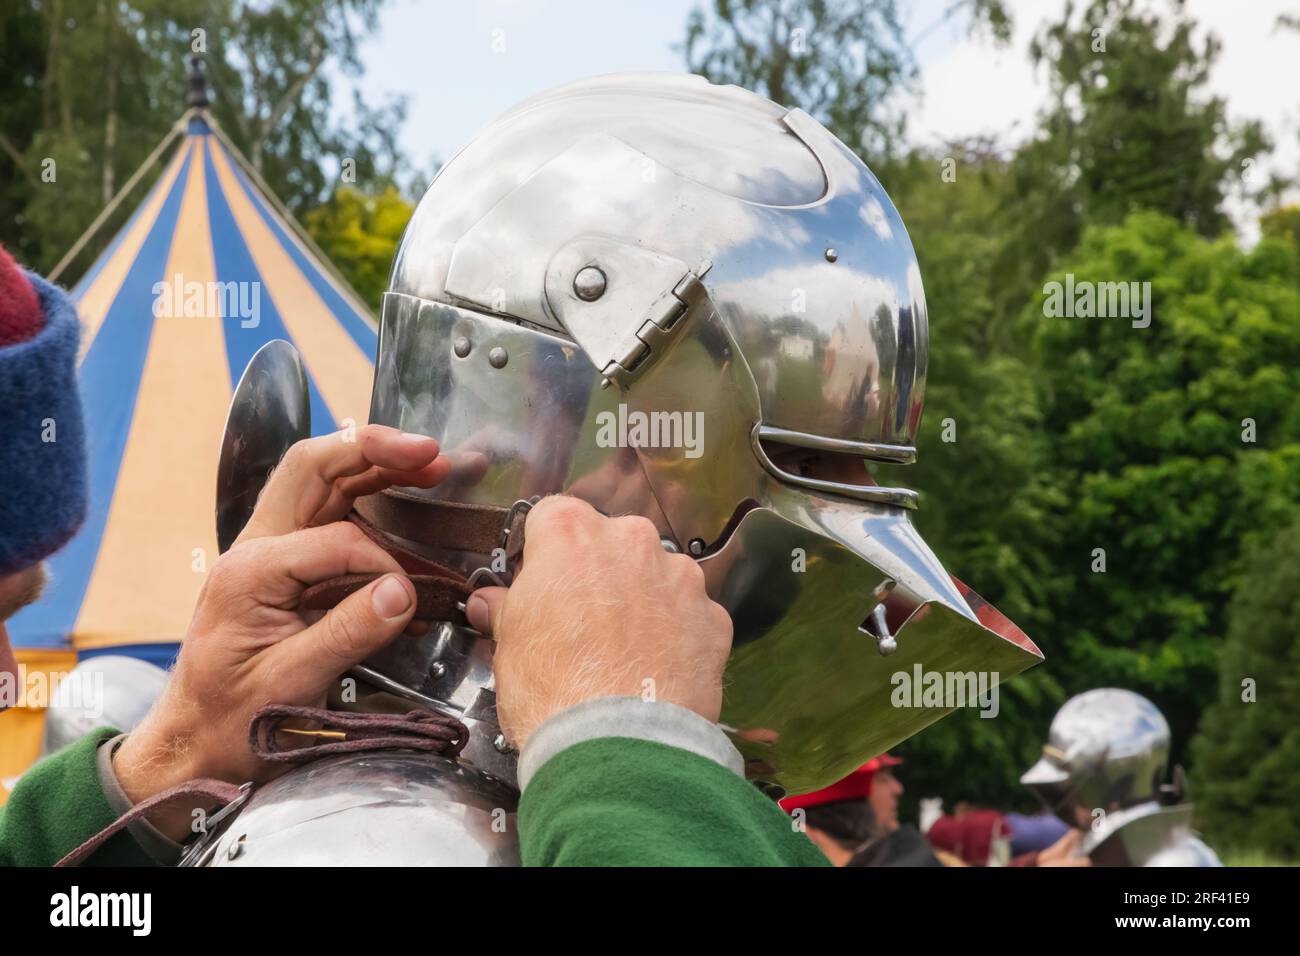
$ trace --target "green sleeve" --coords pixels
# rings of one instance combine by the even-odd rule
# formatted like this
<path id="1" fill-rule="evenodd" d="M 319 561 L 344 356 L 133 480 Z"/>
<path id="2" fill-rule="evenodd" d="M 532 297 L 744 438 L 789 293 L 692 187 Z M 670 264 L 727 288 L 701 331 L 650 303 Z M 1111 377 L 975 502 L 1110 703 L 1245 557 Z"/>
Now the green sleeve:
<path id="1" fill-rule="evenodd" d="M 86 840 L 113 822 L 117 817 L 102 790 L 96 760 L 99 745 L 117 735 L 118 730 L 105 729 L 94 732 L 40 762 L 21 778 L 5 805 L 0 808 L 0 866 L 51 866 Z M 83 865 L 105 866 L 151 865 L 152 861 L 126 832 L 115 836 Z"/>
<path id="2" fill-rule="evenodd" d="M 754 786 L 712 760 L 682 749 L 640 739 L 606 737 L 582 742 L 557 753 L 538 770 L 522 794 L 518 816 L 523 863 L 527 866 L 828 866 L 828 861 L 807 837 L 794 831 L 790 818 Z"/>

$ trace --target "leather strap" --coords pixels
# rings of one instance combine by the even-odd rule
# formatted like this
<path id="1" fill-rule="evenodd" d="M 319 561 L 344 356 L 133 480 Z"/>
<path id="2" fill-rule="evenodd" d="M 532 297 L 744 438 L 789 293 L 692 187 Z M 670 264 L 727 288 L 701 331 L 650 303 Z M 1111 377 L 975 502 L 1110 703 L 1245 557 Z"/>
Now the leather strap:
<path id="1" fill-rule="evenodd" d="M 470 592 L 465 581 L 457 581 L 424 575 L 410 574 L 409 578 L 415 587 L 417 604 L 415 619 L 431 621 L 446 621 L 463 626 L 467 622 L 459 606 L 467 600 Z M 375 574 L 355 574 L 340 576 L 313 586 L 303 593 L 299 607 L 312 610 L 326 610 L 335 606 L 352 594 L 370 584 L 380 576 Z"/>
<path id="2" fill-rule="evenodd" d="M 369 537 L 395 557 L 415 587 L 417 603 L 415 619 L 467 623 L 461 607 L 472 591 L 466 578 L 461 572 L 414 552 L 393 540 L 381 528 L 400 529 L 402 538 L 428 546 L 489 555 L 505 540 L 506 561 L 513 562 L 523 551 L 525 514 L 514 509 L 434 500 L 389 490 L 357 500 L 348 519 L 362 529 Z M 339 576 L 311 587 L 301 595 L 300 607 L 311 610 L 327 610 L 381 576 L 373 573 Z"/>
<path id="3" fill-rule="evenodd" d="M 155 795 L 135 805 L 111 824 L 87 840 L 56 863 L 57 868 L 78 866 L 99 849 L 110 839 L 133 823 L 162 807 L 182 800 L 193 801 L 197 798 L 209 798 L 212 804 L 230 805 L 246 792 L 245 788 L 219 780 L 202 778 L 185 782 Z"/>
<path id="4" fill-rule="evenodd" d="M 400 544 L 359 512 L 354 510 L 346 519 L 362 530 L 369 538 L 394 557 L 408 574 L 439 577 L 463 582 L 464 577 L 460 572 L 422 555 Z"/>
<path id="5" fill-rule="evenodd" d="M 400 530 L 401 537 L 427 546 L 489 555 L 498 546 L 510 509 L 487 505 L 460 503 L 425 498 L 389 488 L 381 493 L 357 499 L 354 510 L 373 526 Z M 507 557 L 514 558 L 522 549 L 522 542 L 512 555 L 509 541 Z"/>

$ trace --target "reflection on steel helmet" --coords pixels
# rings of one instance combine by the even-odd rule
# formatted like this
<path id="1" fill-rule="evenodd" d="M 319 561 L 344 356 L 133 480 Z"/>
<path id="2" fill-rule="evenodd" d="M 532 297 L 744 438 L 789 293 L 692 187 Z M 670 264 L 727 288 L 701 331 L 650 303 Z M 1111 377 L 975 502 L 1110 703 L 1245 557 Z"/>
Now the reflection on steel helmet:
<path id="1" fill-rule="evenodd" d="M 143 719 L 169 679 L 166 671 L 146 661 L 122 655 L 101 655 L 82 660 L 62 679 L 52 695 L 45 715 L 41 755 L 48 755 L 100 728 L 111 727 L 124 732 L 131 730 Z"/>
<path id="2" fill-rule="evenodd" d="M 1032 789 L 1070 826 L 1090 826 L 1095 811 L 1110 813 L 1144 803 L 1161 800 L 1169 756 L 1170 731 L 1166 720 L 1152 702 L 1130 690 L 1103 688 L 1082 693 L 1068 700 L 1054 717 L 1042 758 L 1022 776 L 1021 782 Z"/>
<path id="3" fill-rule="evenodd" d="M 1178 839 L 1172 841 L 1146 860 L 1144 865 L 1151 867 L 1179 867 L 1188 868 L 1216 867 L 1223 866 L 1216 853 L 1199 838 L 1189 833 Z"/>
<path id="4" fill-rule="evenodd" d="M 912 462 L 928 359 L 926 307 L 918 265 L 903 222 L 881 185 L 859 158 L 811 117 L 741 89 L 686 76 L 631 73 L 579 82 L 532 98 L 499 118 L 445 165 L 422 198 L 401 244 L 385 300 L 370 420 L 437 437 L 454 465 L 453 477 L 426 497 L 507 507 L 517 499 L 566 491 L 609 513 L 648 516 L 669 547 L 699 558 L 709 589 L 736 622 L 722 720 L 746 758 L 749 774 L 796 793 L 828 784 L 947 713 L 953 706 L 898 708 L 891 705 L 891 675 L 922 670 L 996 673 L 1003 680 L 1042 659 L 1036 647 L 1011 622 L 950 576 L 910 523 L 914 491 L 820 480 L 783 465 L 775 450 L 793 448 L 887 463 Z M 466 571 L 483 564 L 478 556 L 463 556 Z"/>
<path id="5" fill-rule="evenodd" d="M 518 796 L 512 787 L 483 773 L 440 756 L 406 750 L 330 756 L 301 766 L 256 790 L 228 823 L 214 822 L 213 831 L 194 843 L 182 866 L 518 866 L 520 861 L 515 817 Z"/>

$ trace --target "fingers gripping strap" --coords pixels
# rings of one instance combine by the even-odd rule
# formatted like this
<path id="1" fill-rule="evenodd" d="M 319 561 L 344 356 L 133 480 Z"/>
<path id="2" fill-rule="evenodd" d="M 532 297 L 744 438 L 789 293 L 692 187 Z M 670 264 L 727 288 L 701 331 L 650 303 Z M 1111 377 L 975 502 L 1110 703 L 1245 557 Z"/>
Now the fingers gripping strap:
<path id="1" fill-rule="evenodd" d="M 470 504 L 429 499 L 394 490 L 358 499 L 354 509 L 373 526 L 390 529 L 407 539 L 428 546 L 489 555 L 498 546 L 510 509 L 487 505 Z"/>
<path id="2" fill-rule="evenodd" d="M 466 621 L 457 606 L 468 598 L 469 590 L 463 579 L 458 581 L 429 575 L 409 574 L 416 593 L 416 610 L 414 617 L 419 620 L 442 621 L 462 624 Z M 374 574 L 356 574 L 337 577 L 313 586 L 302 593 L 300 608 L 311 610 L 327 610 L 340 603 L 352 594 L 364 588 L 383 575 Z"/>
<path id="3" fill-rule="evenodd" d="M 416 588 L 416 619 L 467 623 L 461 608 L 472 589 L 463 574 L 400 545 L 380 528 L 400 530 L 401 537 L 424 545 L 489 555 L 504 542 L 506 560 L 512 562 L 523 552 L 525 511 L 489 506 L 432 500 L 392 490 L 359 499 L 349 519 L 396 559 Z M 301 597 L 300 608 L 325 611 L 382 576 L 376 573 L 339 576 L 308 588 Z"/>

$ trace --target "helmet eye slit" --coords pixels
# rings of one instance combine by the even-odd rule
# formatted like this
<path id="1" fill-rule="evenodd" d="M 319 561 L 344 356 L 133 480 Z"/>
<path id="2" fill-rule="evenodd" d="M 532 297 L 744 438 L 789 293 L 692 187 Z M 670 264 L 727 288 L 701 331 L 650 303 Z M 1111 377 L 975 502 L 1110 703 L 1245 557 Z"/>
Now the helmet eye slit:
<path id="1" fill-rule="evenodd" d="M 756 457 L 767 472 L 784 483 L 823 493 L 833 494 L 876 503 L 915 508 L 918 495 L 910 489 L 878 486 L 868 460 L 898 463 L 910 462 L 916 453 L 910 447 L 881 445 L 832 439 L 760 425 L 753 430 L 751 441 Z"/>

